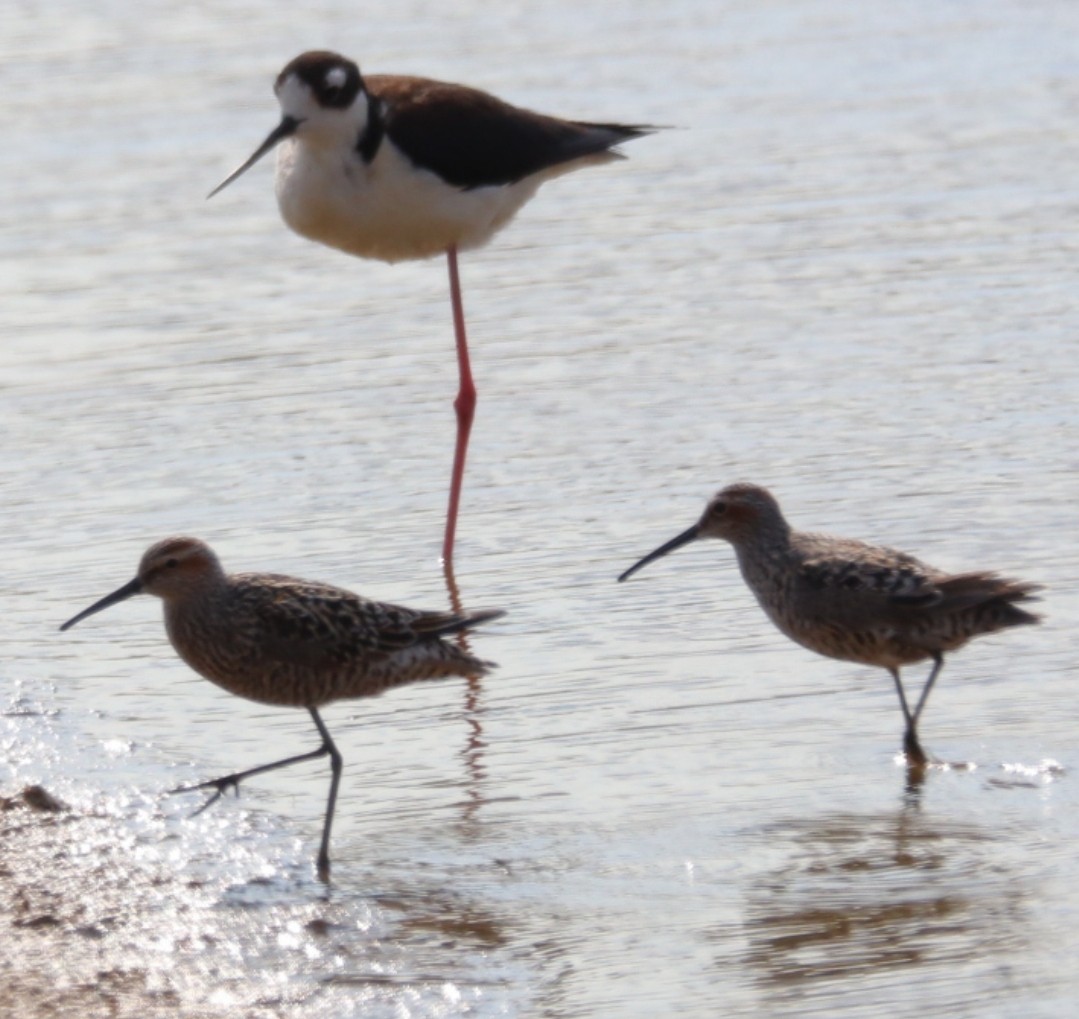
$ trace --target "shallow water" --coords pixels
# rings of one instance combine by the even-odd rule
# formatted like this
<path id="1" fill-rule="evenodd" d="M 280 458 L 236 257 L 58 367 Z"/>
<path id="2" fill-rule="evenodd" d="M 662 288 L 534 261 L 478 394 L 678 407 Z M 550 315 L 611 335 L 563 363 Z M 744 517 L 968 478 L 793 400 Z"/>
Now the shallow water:
<path id="1" fill-rule="evenodd" d="M 1076 396 L 1079 12 L 1065 1 L 991 4 L 686 3 L 432 8 L 407 1 L 357 30 L 353 6 L 327 3 L 305 11 L 235 3 L 199 8 L 58 5 L 3 14 L 1 77 L 9 100 L 0 163 L 8 212 L 0 226 L 0 383 L 7 452 L 0 474 L 6 576 L 0 780 L 6 792 L 39 781 L 77 808 L 77 860 L 121 854 L 147 888 L 171 874 L 167 908 L 135 910 L 124 934 L 94 941 L 112 966 L 141 966 L 186 1008 L 217 1015 L 880 1015 L 1072 1015 L 1079 988 L 1071 948 L 1079 934 L 1075 820 Z M 630 160 L 551 183 L 492 245 L 461 259 L 479 400 L 458 536 L 457 575 L 465 604 L 510 610 L 472 644 L 502 667 L 481 683 L 425 684 L 324 712 L 346 759 L 328 892 L 311 874 L 328 775 L 319 764 L 275 774 L 196 818 L 164 790 L 314 745 L 308 718 L 231 699 L 174 660 L 150 599 L 133 600 L 60 636 L 57 624 L 129 578 L 145 545 L 172 532 L 204 536 L 233 570 L 269 569 L 336 582 L 384 599 L 437 607 L 447 600 L 438 558 L 452 446 L 455 375 L 444 264 L 357 262 L 294 238 L 278 220 L 267 162 L 207 204 L 202 198 L 277 122 L 270 81 L 287 58 L 329 41 L 367 66 L 465 80 L 527 105 L 575 116 L 673 125 L 626 148 Z M 776 635 L 743 588 L 726 545 L 693 545 L 618 586 L 617 573 L 696 518 L 714 488 L 739 478 L 772 486 L 795 525 L 900 545 L 945 568 L 990 567 L 1046 584 L 1045 625 L 980 641 L 949 660 L 921 726 L 926 746 L 952 763 L 912 791 L 897 760 L 901 720 L 887 675 L 814 657 Z"/>

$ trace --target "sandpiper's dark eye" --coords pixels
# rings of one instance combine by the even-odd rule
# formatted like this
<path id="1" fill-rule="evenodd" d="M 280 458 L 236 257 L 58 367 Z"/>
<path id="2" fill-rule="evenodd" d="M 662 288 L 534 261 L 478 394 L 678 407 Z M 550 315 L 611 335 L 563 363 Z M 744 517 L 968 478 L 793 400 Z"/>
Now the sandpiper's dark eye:
<path id="1" fill-rule="evenodd" d="M 178 567 L 179 563 L 178 559 L 174 558 L 169 558 L 165 564 L 167 568 L 174 568 Z"/>
<path id="2" fill-rule="evenodd" d="M 721 515 L 727 511 L 727 504 L 722 501 L 713 502 L 712 510 L 715 515 Z"/>

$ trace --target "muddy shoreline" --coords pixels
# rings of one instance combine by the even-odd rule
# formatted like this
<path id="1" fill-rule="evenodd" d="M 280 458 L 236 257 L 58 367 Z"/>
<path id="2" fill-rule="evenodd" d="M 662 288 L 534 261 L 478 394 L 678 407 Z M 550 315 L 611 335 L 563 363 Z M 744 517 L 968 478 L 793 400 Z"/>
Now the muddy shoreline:
<path id="1" fill-rule="evenodd" d="M 216 893 L 208 894 L 198 879 L 176 873 L 139 850 L 128 828 L 117 818 L 72 809 L 36 785 L 0 799 L 0 988 L 0 1018 L 35 1019 L 54 1016 L 111 1019 L 198 1016 L 278 1017 L 292 1015 L 302 996 L 287 1000 L 278 993 L 259 990 L 257 966 L 247 983 L 228 965 L 217 968 L 214 949 L 245 937 L 244 923 L 215 906 Z M 323 941 L 331 925 L 309 916 L 304 937 Z"/>

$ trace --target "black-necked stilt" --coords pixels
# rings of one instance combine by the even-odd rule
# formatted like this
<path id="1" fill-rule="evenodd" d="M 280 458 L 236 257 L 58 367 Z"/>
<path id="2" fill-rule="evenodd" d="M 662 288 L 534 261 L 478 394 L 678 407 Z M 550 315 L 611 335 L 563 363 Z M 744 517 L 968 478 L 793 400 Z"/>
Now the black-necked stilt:
<path id="1" fill-rule="evenodd" d="M 317 709 L 336 700 L 369 697 L 412 681 L 481 676 L 493 666 L 443 639 L 503 615 L 499 609 L 466 613 L 427 612 L 373 601 L 334 586 L 273 574 L 227 574 L 209 545 L 192 537 L 172 537 L 156 543 L 144 553 L 135 578 L 61 625 L 63 631 L 87 617 L 137 594 L 149 593 L 163 599 L 167 634 L 178 655 L 193 669 L 231 693 L 265 704 L 307 708 L 323 741 L 318 749 L 172 792 L 215 789 L 201 810 L 247 778 L 300 762 L 330 756 L 332 776 L 318 858 L 318 875 L 327 880 L 330 871 L 329 840 L 343 761 Z"/>
<path id="2" fill-rule="evenodd" d="M 332 52 L 314 51 L 295 58 L 279 74 L 274 87 L 283 112 L 280 123 L 250 157 L 210 193 L 211 198 L 277 145 L 276 194 L 283 219 L 298 234 L 354 255 L 391 262 L 447 254 L 460 383 L 455 405 L 458 429 L 443 552 L 446 563 L 451 563 L 465 457 L 477 398 L 469 361 L 457 263 L 458 250 L 482 245 L 516 213 L 544 181 L 582 167 L 622 158 L 612 147 L 650 131 L 648 127 L 568 121 L 517 108 L 477 89 L 415 77 L 388 75 L 362 76 L 356 63 Z"/>
<path id="3" fill-rule="evenodd" d="M 917 737 L 917 723 L 943 663 L 943 653 L 957 650 L 973 638 L 1015 626 L 1038 623 L 1039 617 L 1023 607 L 1041 587 L 1036 584 L 1008 579 L 986 570 L 953 575 L 926 565 L 907 553 L 850 539 L 792 530 L 772 493 L 758 486 L 742 483 L 726 487 L 711 500 L 699 522 L 631 566 L 617 579 L 624 580 L 648 563 L 698 538 L 720 537 L 733 544 L 743 577 L 770 619 L 789 638 L 821 655 L 887 669 L 893 678 L 905 720 L 904 748 L 910 765 L 921 768 L 929 761 Z M 930 659 L 934 665 L 912 713 L 899 674 L 900 667 Z"/>

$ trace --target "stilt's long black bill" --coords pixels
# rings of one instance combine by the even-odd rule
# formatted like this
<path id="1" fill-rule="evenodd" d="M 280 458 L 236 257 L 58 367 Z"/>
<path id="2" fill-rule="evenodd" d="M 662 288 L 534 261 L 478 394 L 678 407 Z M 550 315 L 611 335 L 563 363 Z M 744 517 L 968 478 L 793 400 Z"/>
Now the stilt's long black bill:
<path id="1" fill-rule="evenodd" d="M 64 623 L 59 629 L 65 631 L 82 620 L 111 606 L 142 592 L 142 582 L 136 578 L 92 605 Z"/>
<path id="2" fill-rule="evenodd" d="M 621 574 L 618 578 L 619 583 L 624 581 L 634 573 L 648 564 L 676 549 L 695 540 L 699 537 L 699 524 L 695 524 L 684 532 L 677 536 L 647 555 Z"/>
<path id="3" fill-rule="evenodd" d="M 231 173 L 206 196 L 210 199 L 241 175 L 258 161 L 281 141 L 295 132 L 301 123 L 298 119 L 288 116 L 284 116 L 279 124 L 249 158 Z"/>

